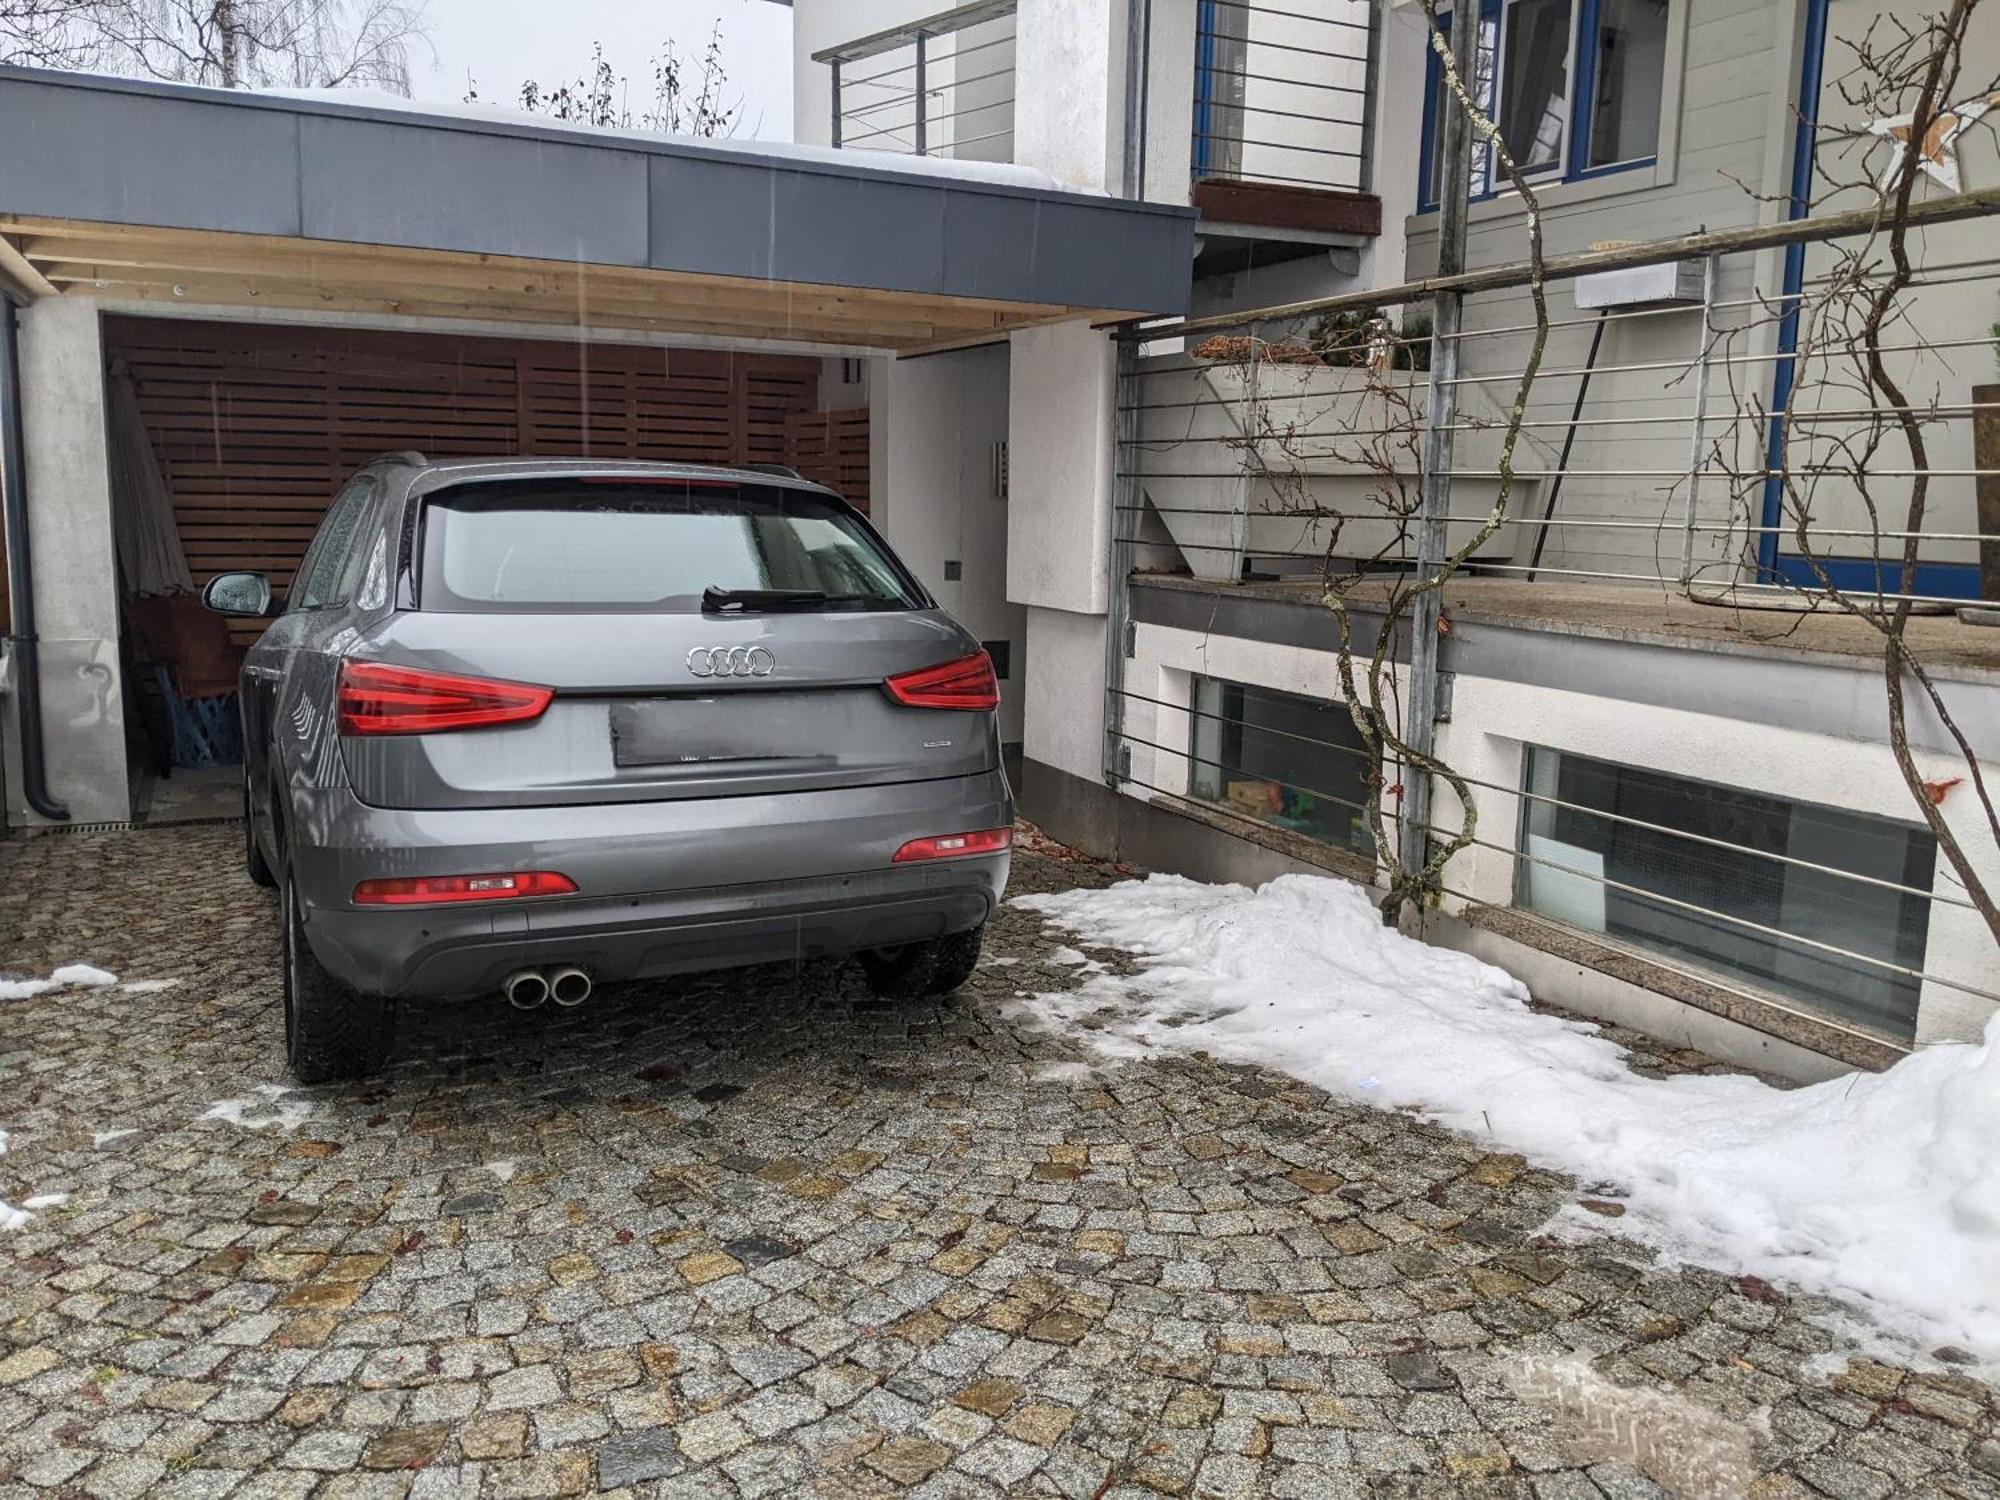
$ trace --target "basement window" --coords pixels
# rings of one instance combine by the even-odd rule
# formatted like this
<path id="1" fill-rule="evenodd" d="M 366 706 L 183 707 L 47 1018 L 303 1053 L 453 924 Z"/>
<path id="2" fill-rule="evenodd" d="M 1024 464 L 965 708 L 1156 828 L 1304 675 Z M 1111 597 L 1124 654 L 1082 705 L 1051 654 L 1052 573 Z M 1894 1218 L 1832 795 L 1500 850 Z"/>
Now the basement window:
<path id="1" fill-rule="evenodd" d="M 1374 842 L 1367 821 L 1367 754 L 1346 706 L 1267 688 L 1196 676 L 1191 711 L 1189 796 L 1237 814 L 1373 858 Z"/>
<path id="2" fill-rule="evenodd" d="M 1824 1016 L 1908 1043 L 1914 1037 L 1937 845 L 1927 829 L 1895 821 L 1544 749 L 1529 748 L 1517 868 L 1516 904 L 1576 928 L 1599 932 L 1782 995 Z"/>

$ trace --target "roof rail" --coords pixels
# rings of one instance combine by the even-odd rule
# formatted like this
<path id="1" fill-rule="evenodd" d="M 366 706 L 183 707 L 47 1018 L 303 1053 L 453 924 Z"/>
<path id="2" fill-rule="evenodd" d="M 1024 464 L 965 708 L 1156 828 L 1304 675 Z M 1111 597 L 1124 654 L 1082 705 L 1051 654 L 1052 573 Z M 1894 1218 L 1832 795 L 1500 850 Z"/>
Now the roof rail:
<path id="1" fill-rule="evenodd" d="M 429 464 L 429 459 L 421 452 L 414 450 L 396 450 L 380 453 L 368 460 L 364 467 L 380 464 L 395 464 L 421 467 Z"/>
<path id="2" fill-rule="evenodd" d="M 768 462 L 749 462 L 739 466 L 745 471 L 766 473 L 793 479 L 803 480 L 804 476 L 791 466 Z"/>

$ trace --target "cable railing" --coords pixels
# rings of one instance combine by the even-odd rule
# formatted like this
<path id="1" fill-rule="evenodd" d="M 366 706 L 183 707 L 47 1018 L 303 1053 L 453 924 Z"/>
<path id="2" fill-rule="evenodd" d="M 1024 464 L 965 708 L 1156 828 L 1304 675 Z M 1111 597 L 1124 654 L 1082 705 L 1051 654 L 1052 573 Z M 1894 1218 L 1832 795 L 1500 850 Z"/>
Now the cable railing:
<path id="1" fill-rule="evenodd" d="M 828 65 L 831 90 L 831 142 L 834 146 L 955 159 L 1006 162 L 1013 159 L 1015 86 L 1015 0 L 980 0 L 815 53 L 814 60 Z"/>
<path id="2" fill-rule="evenodd" d="M 1282 832 L 1372 862 L 1372 820 L 1403 842 L 1405 765 L 1369 752 L 1331 665 L 1335 624 L 1296 639 L 1324 655 L 1310 691 L 1276 658 L 1217 648 L 1220 623 L 1174 659 L 1171 629 L 1134 624 L 1132 579 L 1155 577 L 1144 620 L 1192 619 L 1186 590 L 1342 607 L 1357 638 L 1354 669 L 1365 676 L 1375 639 L 1392 630 L 1385 714 L 1399 719 L 1411 642 L 1392 601 L 1434 563 L 1419 555 L 1424 524 L 1441 522 L 1453 616 L 1522 631 L 1507 651 L 1557 650 L 1589 618 L 1704 650 L 1728 633 L 1779 674 L 1784 657 L 1854 664 L 1862 703 L 1882 696 L 1883 641 L 1906 609 L 1911 650 L 1946 662 L 1940 689 L 1961 713 L 2000 671 L 2000 632 L 1970 622 L 2000 604 L 2000 333 L 1986 333 L 2000 289 L 2000 193 L 1925 201 L 1916 270 L 1886 320 L 1864 316 L 1889 258 L 1870 216 L 1832 216 L 1570 258 L 1547 265 L 1547 346 L 1506 455 L 1501 449 L 1532 334 L 1525 265 L 1464 272 L 1455 370 L 1430 389 L 1438 347 L 1423 319 L 1438 279 L 1256 312 L 1122 326 L 1113 474 L 1113 647 L 1107 662 L 1106 779 L 1129 794 L 1208 815 L 1252 838 Z M 1670 973 L 1898 1050 L 1918 1044 L 1921 1005 L 2000 1001 L 1993 946 L 1971 896 L 1900 780 L 1868 799 L 1664 756 L 1663 767 L 1593 759 L 1528 729 L 1487 725 L 1463 709 L 1442 715 L 1439 756 L 1508 735 L 1516 761 L 1477 759 L 1456 775 L 1480 822 L 1440 887 L 1449 906 L 1499 909 L 1639 955 Z M 1646 301 L 1606 305 L 1595 272 L 1692 262 Z M 1440 806 L 1414 818 L 1436 844 L 1454 836 L 1456 799 L 1434 773 Z M 1925 732 L 1942 800 L 1962 765 L 1935 721 Z M 1426 437 L 1440 409 L 1455 443 L 1426 485 Z M 1442 641 L 1443 671 L 1475 672 L 1459 643 Z M 1767 252 L 1796 242 L 1784 282 Z M 1994 706 L 1980 698 L 1969 723 L 1989 725 Z"/>
<path id="3" fill-rule="evenodd" d="M 1369 187 L 1372 144 L 1372 106 L 1378 41 L 1374 8 L 1365 0 L 1315 0 L 1310 6 L 1269 4 L 1256 0 L 1196 0 L 1191 175 L 1196 184 L 1207 182 L 1363 191 Z"/>

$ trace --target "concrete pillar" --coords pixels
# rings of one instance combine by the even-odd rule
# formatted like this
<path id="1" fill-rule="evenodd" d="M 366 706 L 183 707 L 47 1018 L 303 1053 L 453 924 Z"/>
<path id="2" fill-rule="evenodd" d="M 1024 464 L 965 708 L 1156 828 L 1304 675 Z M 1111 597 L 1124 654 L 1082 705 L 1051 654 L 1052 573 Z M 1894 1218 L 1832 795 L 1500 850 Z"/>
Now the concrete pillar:
<path id="1" fill-rule="evenodd" d="M 1122 193 L 1124 75 L 1128 0 L 1021 0 L 1016 14 L 1014 162 L 1041 170 L 1067 188 Z"/>
<path id="2" fill-rule="evenodd" d="M 1115 353 L 1111 339 L 1082 321 L 1019 331 L 1012 335 L 1010 426 L 1011 476 L 1008 538 L 1008 599 L 1028 608 L 1024 755 L 1027 760 L 1102 787 L 1105 628 L 1110 586 L 1108 563 L 1114 484 Z M 1030 766 L 1028 785 L 1035 790 L 1037 772 Z"/>
<path id="3" fill-rule="evenodd" d="M 19 321 L 26 479 L 41 665 L 43 726 L 50 790 L 78 823 L 126 821 L 131 813 L 119 653 L 119 599 L 111 509 L 102 338 L 97 306 L 90 300 L 44 297 L 22 311 Z M 9 822 L 40 823 L 20 804 L 18 770 L 9 769 Z M 7 747 L 11 767 L 18 768 L 18 700 L 10 700 Z"/>

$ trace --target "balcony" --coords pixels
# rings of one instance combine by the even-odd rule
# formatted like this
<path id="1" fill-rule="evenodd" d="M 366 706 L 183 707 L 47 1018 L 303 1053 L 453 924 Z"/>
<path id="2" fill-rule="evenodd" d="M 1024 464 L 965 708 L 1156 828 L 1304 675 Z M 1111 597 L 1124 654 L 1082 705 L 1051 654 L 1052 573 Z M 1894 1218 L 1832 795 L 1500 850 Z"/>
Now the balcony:
<path id="1" fill-rule="evenodd" d="M 905 25 L 878 32 L 813 54 L 831 73 L 831 142 L 832 146 L 966 161 L 1011 162 L 1014 148 L 1015 0 L 980 0 Z"/>
<path id="2" fill-rule="evenodd" d="M 1164 10 L 1156 11 L 1153 79 L 1161 87 L 1164 67 L 1178 69 L 1190 49 L 1189 200 L 1203 212 L 1205 249 L 1196 273 L 1221 273 L 1310 254 L 1324 247 L 1355 247 L 1381 232 L 1381 207 L 1371 188 L 1373 93 L 1378 47 L 1378 19 L 1368 0 L 1324 0 L 1307 7 L 1298 0 L 1199 0 L 1178 32 Z M 1154 112 L 1156 136 L 1166 122 Z"/>

